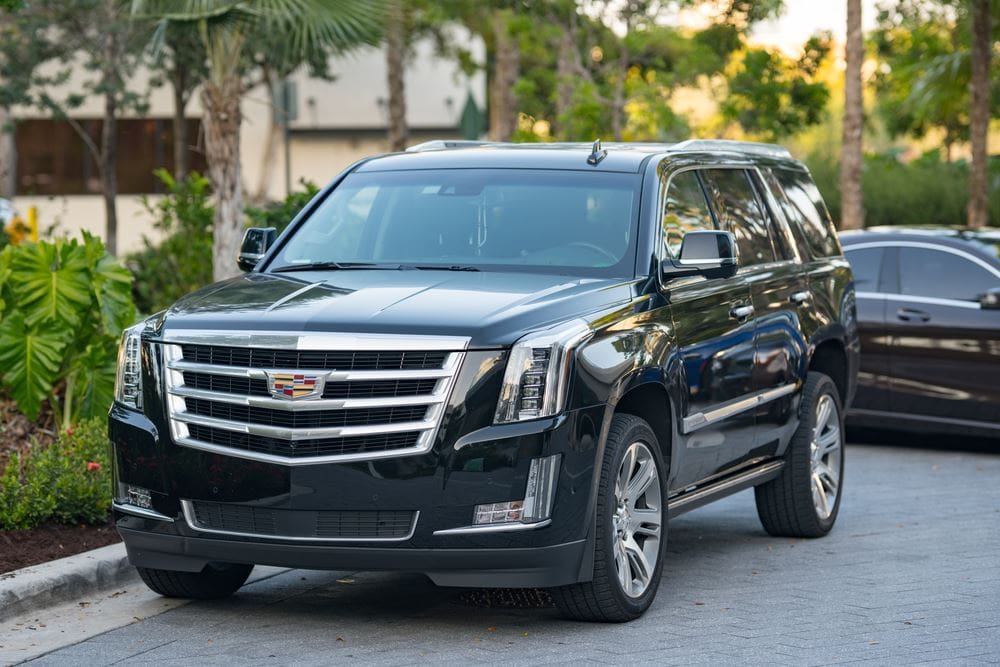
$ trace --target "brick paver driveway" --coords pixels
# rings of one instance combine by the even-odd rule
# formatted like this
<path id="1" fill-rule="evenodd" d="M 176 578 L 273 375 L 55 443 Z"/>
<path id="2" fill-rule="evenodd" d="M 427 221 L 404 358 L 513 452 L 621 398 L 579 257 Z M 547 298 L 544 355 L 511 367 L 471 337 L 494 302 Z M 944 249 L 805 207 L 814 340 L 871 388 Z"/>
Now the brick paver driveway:
<path id="1" fill-rule="evenodd" d="M 675 520 L 670 527 L 669 559 L 658 599 L 646 617 L 625 625 L 590 625 L 559 620 L 551 609 L 490 608 L 471 604 L 455 591 L 436 588 L 421 576 L 287 571 L 250 585 L 232 600 L 183 606 L 41 657 L 41 664 L 103 665 L 118 661 L 162 665 L 328 663 L 352 660 L 383 664 L 484 662 L 497 663 L 770 663 L 813 664 L 867 660 L 898 665 L 941 660 L 955 663 L 1000 662 L 1000 453 L 981 454 L 852 445 L 847 452 L 846 493 L 837 527 L 828 538 L 817 540 L 772 539 L 763 534 L 748 491 Z"/>

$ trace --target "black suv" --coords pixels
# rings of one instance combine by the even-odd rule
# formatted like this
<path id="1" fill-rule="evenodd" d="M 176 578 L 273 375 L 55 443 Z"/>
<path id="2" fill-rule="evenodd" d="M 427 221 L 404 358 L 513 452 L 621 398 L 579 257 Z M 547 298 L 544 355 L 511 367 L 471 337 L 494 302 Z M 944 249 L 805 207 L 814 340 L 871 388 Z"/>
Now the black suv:
<path id="1" fill-rule="evenodd" d="M 772 535 L 816 537 L 829 532 L 837 516 L 843 472 L 843 411 L 854 393 L 859 347 L 852 276 L 821 198 L 807 171 L 780 147 L 735 142 L 690 141 L 672 145 L 508 145 L 435 142 L 356 163 L 319 194 L 276 240 L 272 229 L 249 230 L 238 262 L 248 273 L 204 288 L 127 331 L 121 346 L 116 402 L 109 416 L 116 474 L 115 517 L 131 560 L 151 589 L 168 596 L 222 597 L 239 589 L 256 563 L 316 569 L 416 571 L 447 587 L 548 587 L 562 613 L 576 619 L 622 621 L 640 616 L 656 594 L 665 553 L 668 518 L 753 486 L 760 520 Z"/>

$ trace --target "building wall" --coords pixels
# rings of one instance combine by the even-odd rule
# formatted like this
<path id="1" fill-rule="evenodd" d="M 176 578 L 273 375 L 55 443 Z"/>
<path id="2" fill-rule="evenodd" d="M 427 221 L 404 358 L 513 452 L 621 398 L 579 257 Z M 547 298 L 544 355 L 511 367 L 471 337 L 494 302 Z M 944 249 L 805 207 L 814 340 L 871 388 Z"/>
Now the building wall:
<path id="1" fill-rule="evenodd" d="M 310 80 L 304 70 L 294 74 L 298 118 L 290 124 L 290 172 L 293 189 L 302 178 L 323 186 L 356 159 L 386 151 L 386 69 L 383 49 L 367 48 L 333 59 L 330 69 L 336 78 L 332 81 Z M 418 42 L 405 74 L 409 125 L 422 129 L 412 135 L 414 142 L 432 138 L 454 138 L 463 106 L 470 92 L 480 108 L 485 108 L 485 76 L 481 71 L 469 78 L 460 72 L 455 62 L 437 58 L 431 41 Z M 40 196 L 18 194 L 14 205 L 23 212 L 30 206 L 38 206 L 40 230 L 73 235 L 83 229 L 103 237 L 105 218 L 102 198 L 96 195 Z M 256 192 L 262 169 L 272 101 L 263 87 L 257 87 L 245 94 L 242 106 L 244 116 L 241 138 L 242 172 L 245 192 Z M 118 196 L 119 255 L 142 248 L 142 237 L 158 238 L 139 196 Z M 279 145 L 266 191 L 270 199 L 284 198 L 286 177 L 283 146 Z M 170 89 L 161 87 L 150 92 L 148 117 L 169 118 L 173 113 Z M 462 29 L 455 29 L 452 40 L 469 46 L 475 58 L 484 58 L 485 47 Z M 102 111 L 101 99 L 90 98 L 72 114 L 78 118 L 100 118 Z M 78 88 L 88 74 L 80 68 L 61 91 L 54 91 L 57 99 Z M 129 83 L 139 92 L 148 89 L 149 72 L 138 71 Z M 189 117 L 200 118 L 202 111 L 198 94 L 194 95 L 186 112 Z M 35 108 L 15 109 L 16 118 L 47 118 Z M 121 145 L 118 153 L 125 155 L 136 147 Z"/>

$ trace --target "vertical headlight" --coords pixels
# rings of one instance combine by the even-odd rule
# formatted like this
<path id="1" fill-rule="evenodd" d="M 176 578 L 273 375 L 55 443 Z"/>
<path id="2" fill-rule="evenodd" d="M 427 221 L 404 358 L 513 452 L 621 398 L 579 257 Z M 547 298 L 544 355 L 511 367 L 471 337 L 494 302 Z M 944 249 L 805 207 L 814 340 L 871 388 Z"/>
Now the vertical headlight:
<path id="1" fill-rule="evenodd" d="M 505 423 L 554 415 L 563 409 L 566 398 L 570 356 L 574 348 L 590 334 L 590 328 L 582 321 L 577 320 L 555 328 L 527 335 L 514 345 L 507 363 L 503 384 L 495 415 L 495 423 Z"/>
<path id="2" fill-rule="evenodd" d="M 141 383 L 141 332 L 146 324 L 143 322 L 127 329 L 123 332 L 119 349 L 115 390 L 115 400 L 124 405 L 140 410 L 142 406 L 141 399 L 142 390 Z"/>

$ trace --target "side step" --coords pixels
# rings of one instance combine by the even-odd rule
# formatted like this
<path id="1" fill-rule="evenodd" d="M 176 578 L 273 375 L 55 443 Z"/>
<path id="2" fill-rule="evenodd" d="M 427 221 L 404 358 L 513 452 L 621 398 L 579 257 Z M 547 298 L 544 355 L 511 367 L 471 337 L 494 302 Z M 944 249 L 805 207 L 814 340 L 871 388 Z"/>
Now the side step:
<path id="1" fill-rule="evenodd" d="M 677 495 L 668 499 L 668 518 L 674 518 L 723 497 L 771 480 L 779 475 L 785 464 L 784 460 L 779 460 L 767 463 Z"/>

